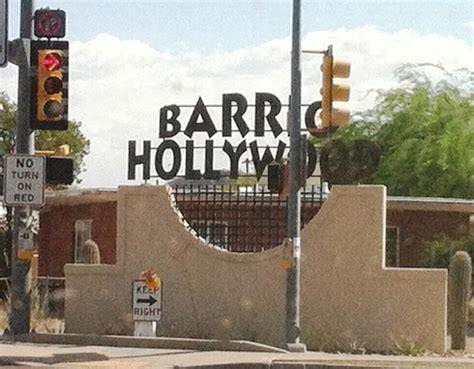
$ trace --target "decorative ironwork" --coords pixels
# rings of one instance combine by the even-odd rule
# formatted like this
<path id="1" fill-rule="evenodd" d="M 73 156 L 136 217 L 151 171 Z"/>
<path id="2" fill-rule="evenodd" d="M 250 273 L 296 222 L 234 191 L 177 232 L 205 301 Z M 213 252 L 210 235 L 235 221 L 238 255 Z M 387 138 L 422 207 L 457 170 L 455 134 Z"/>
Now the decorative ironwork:
<path id="1" fill-rule="evenodd" d="M 231 185 L 209 185 L 182 184 L 171 186 L 175 201 L 178 208 L 191 228 L 202 238 L 211 245 L 232 252 L 259 252 L 279 246 L 287 236 L 287 197 L 270 192 L 266 185 L 243 186 Z M 301 194 L 302 204 L 301 220 L 302 228 L 312 219 L 319 209 L 323 200 L 322 184 L 320 180 L 320 185 L 312 185 L 303 190 Z"/>

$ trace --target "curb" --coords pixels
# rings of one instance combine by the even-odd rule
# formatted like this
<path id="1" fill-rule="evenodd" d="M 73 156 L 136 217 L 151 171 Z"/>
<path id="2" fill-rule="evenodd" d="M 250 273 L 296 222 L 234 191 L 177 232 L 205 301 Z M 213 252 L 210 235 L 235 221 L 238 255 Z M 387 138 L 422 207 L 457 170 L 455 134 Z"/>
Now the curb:
<path id="1" fill-rule="evenodd" d="M 102 346 L 125 347 L 155 348 L 160 349 L 174 349 L 204 351 L 226 351 L 249 352 L 284 353 L 288 352 L 283 349 L 249 341 L 237 340 L 219 340 L 176 338 L 148 337 L 118 336 L 106 335 L 76 334 L 47 334 L 29 333 L 31 334 L 13 335 L 5 335 L 0 337 L 0 341 L 4 341 L 45 344 L 65 344 L 89 346 L 91 345 Z"/>
<path id="2" fill-rule="evenodd" d="M 422 366 L 418 365 L 413 366 L 409 364 L 400 366 L 401 365 L 381 365 L 351 364 L 342 365 L 340 364 L 310 364 L 303 362 L 299 363 L 247 363 L 225 364 L 193 365 L 184 365 L 176 366 L 172 369 L 434 369 L 453 369 L 453 367 L 444 366 L 440 367 L 440 366 L 433 367 L 428 364 Z"/>

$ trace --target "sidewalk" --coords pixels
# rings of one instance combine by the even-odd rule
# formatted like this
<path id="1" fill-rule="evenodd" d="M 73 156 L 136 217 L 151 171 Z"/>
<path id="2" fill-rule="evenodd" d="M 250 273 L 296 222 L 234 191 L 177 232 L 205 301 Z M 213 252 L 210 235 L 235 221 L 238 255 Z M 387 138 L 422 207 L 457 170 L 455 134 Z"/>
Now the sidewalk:
<path id="1" fill-rule="evenodd" d="M 0 342 L 0 365 L 27 366 L 44 366 L 64 368 L 123 368 L 132 369 L 136 368 L 185 369 L 197 368 L 232 369 L 280 369 L 291 368 L 295 369 L 376 368 L 401 368 L 474 369 L 474 357 L 413 357 L 399 356 L 331 354 L 317 352 L 297 353 L 289 353 L 277 348 L 244 341 L 226 341 L 130 337 L 74 335 L 35 335 L 17 336 L 13 342 L 12 337 L 1 337 Z"/>

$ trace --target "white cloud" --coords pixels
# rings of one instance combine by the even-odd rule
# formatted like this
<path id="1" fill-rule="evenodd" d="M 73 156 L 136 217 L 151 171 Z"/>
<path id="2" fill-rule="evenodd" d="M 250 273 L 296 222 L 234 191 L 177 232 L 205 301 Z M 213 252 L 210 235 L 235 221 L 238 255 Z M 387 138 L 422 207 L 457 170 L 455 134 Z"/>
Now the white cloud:
<path id="1" fill-rule="evenodd" d="M 290 38 L 274 40 L 255 47 L 227 52 L 218 51 L 205 55 L 192 51 L 184 44 L 180 53 L 172 54 L 154 49 L 141 41 L 123 41 L 111 35 L 101 34 L 94 39 L 83 43 L 75 42 L 71 43 L 70 102 L 70 117 L 83 122 L 82 128 L 84 133 L 91 141 L 91 153 L 86 160 L 87 172 L 82 175 L 84 186 L 114 186 L 127 183 L 127 140 L 137 140 L 140 152 L 142 140 L 152 140 L 153 146 L 158 144 L 158 119 L 160 107 L 171 104 L 194 104 L 201 95 L 206 104 L 220 104 L 223 93 L 241 92 L 252 105 L 257 91 L 275 93 L 285 104 L 290 90 Z M 330 32 L 316 32 L 304 35 L 302 42 L 302 48 L 321 50 L 333 43 L 335 57 L 344 57 L 352 61 L 351 87 L 352 93 L 350 105 L 353 110 L 362 110 L 372 106 L 374 95 L 366 92 L 382 88 L 389 88 L 395 86 L 394 69 L 405 62 L 418 63 L 423 62 L 440 63 L 449 70 L 466 67 L 472 70 L 472 47 L 457 39 L 435 35 L 421 35 L 413 31 L 407 30 L 391 33 L 383 32 L 372 26 L 352 29 L 341 29 Z M 305 53 L 302 57 L 303 103 L 319 100 L 320 72 L 320 56 Z M 16 73 L 13 66 L 0 71 L 1 81 L 0 90 L 6 90 L 12 98 L 16 98 Z M 213 109 L 211 113 L 219 129 L 220 123 L 220 109 Z M 248 123 L 253 125 L 252 110 L 249 109 Z M 282 124 L 286 118 L 283 111 L 279 116 Z M 183 116 L 191 111 L 183 109 Z"/>

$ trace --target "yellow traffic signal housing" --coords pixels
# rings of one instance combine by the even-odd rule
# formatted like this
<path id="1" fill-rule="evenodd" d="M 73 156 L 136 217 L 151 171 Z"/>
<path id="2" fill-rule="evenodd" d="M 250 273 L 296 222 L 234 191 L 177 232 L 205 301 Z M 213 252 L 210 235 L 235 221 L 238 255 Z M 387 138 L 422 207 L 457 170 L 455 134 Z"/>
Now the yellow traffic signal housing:
<path id="1" fill-rule="evenodd" d="M 42 130 L 67 130 L 68 96 L 68 41 L 32 41 L 32 65 L 35 71 L 32 82 L 31 113 L 30 128 Z"/>
<path id="2" fill-rule="evenodd" d="M 46 156 L 46 183 L 55 185 L 58 184 L 64 184 L 69 185 L 73 183 L 74 179 L 74 159 L 66 157 L 70 154 L 70 148 L 68 144 L 59 145 L 55 150 L 35 150 L 35 155 L 40 156 Z"/>
<path id="3" fill-rule="evenodd" d="M 54 155 L 61 156 L 68 156 L 70 153 L 70 146 L 67 144 L 63 144 L 56 148 Z"/>
<path id="4" fill-rule="evenodd" d="M 46 156 L 61 156 L 59 157 L 68 156 L 70 153 L 70 146 L 67 144 L 66 144 L 58 146 L 55 150 L 35 150 L 35 155 Z"/>
<path id="5" fill-rule="evenodd" d="M 334 127 L 344 126 L 349 124 L 349 109 L 334 106 L 333 103 L 339 101 L 348 102 L 350 95 L 350 87 L 348 83 L 341 79 L 350 77 L 350 62 L 335 59 L 332 54 L 332 47 L 329 47 L 328 51 L 323 57 L 323 64 L 321 65 L 322 77 L 322 85 L 321 92 L 322 98 L 321 107 L 322 111 L 320 115 L 323 129 L 327 129 Z"/>

